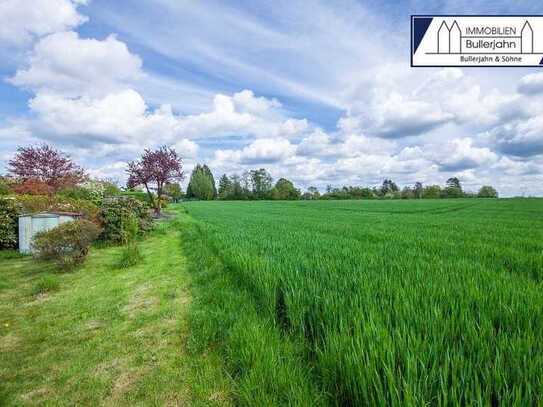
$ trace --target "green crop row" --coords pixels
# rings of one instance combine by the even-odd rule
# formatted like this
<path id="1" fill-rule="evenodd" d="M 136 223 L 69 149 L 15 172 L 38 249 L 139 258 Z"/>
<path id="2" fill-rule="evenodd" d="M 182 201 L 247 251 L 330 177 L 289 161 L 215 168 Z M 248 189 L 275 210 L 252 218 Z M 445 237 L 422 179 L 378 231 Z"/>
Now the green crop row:
<path id="1" fill-rule="evenodd" d="M 266 403 L 353 405 L 536 405 L 543 402 L 543 200 L 531 199 L 501 200 L 261 202 L 193 202 L 185 204 L 200 242 L 199 256 L 216 258 L 214 272 L 201 278 L 220 279 L 220 283 L 203 289 L 215 290 L 215 319 L 207 323 L 208 332 L 222 333 L 213 340 L 224 349 L 239 387 L 239 403 L 250 405 Z M 279 388 L 266 384 L 270 377 L 286 384 Z M 213 310 L 213 301 L 200 304 L 200 311 Z M 273 358 L 269 363 L 255 361 Z M 239 327 L 241 320 L 248 328 Z"/>

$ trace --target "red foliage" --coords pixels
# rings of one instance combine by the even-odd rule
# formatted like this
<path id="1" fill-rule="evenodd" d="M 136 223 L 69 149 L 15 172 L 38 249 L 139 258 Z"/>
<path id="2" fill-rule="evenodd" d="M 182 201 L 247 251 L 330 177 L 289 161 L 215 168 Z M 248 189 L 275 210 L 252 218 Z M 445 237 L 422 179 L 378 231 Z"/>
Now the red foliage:
<path id="1" fill-rule="evenodd" d="M 31 180 L 35 180 L 47 184 L 55 192 L 62 188 L 76 185 L 84 181 L 87 177 L 83 169 L 76 164 L 67 156 L 63 153 L 45 144 L 39 146 L 19 147 L 15 156 L 8 164 L 10 173 L 20 179 L 23 183 Z"/>
<path id="2" fill-rule="evenodd" d="M 50 195 L 54 193 L 54 189 L 46 183 L 42 181 L 35 179 L 27 179 L 21 183 L 16 185 L 12 188 L 14 192 L 18 194 L 39 195 Z"/>
<path id="3" fill-rule="evenodd" d="M 161 202 L 163 194 L 163 188 L 167 183 L 183 179 L 182 165 L 182 161 L 174 149 L 163 146 L 156 150 L 146 149 L 140 160 L 128 163 L 128 171 L 129 177 L 127 185 L 132 188 L 142 184 L 145 187 L 153 204 L 156 213 L 160 215 L 161 207 Z M 151 193 L 151 189 L 155 189 L 156 193 L 156 200 Z"/>

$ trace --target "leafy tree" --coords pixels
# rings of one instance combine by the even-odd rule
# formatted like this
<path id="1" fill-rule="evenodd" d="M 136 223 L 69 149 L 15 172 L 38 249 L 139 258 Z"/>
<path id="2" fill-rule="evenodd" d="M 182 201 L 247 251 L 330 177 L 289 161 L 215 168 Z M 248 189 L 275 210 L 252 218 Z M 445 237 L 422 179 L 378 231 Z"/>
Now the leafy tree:
<path id="1" fill-rule="evenodd" d="M 127 172 L 129 175 L 127 186 L 131 188 L 135 187 L 139 185 L 143 185 L 153 206 L 156 215 L 160 216 L 164 191 L 164 186 L 171 182 L 178 180 L 182 180 L 184 175 L 182 171 L 182 161 L 174 149 L 163 146 L 156 150 L 146 149 L 139 161 L 133 161 L 129 163 Z M 156 196 L 153 195 L 152 188 L 156 191 Z"/>
<path id="2" fill-rule="evenodd" d="M 315 200 L 320 198 L 320 194 L 319 190 L 315 187 L 314 186 L 310 186 L 307 191 L 308 195 L 309 194 L 307 199 L 311 199 Z"/>
<path id="3" fill-rule="evenodd" d="M 191 176 L 187 189 L 187 198 L 194 198 L 202 200 L 213 200 L 216 195 L 216 188 L 213 177 L 209 168 L 205 165 L 197 164 L 193 170 Z"/>
<path id="4" fill-rule="evenodd" d="M 441 197 L 441 187 L 438 185 L 430 185 L 423 188 L 422 197 L 426 199 L 437 199 Z"/>
<path id="5" fill-rule="evenodd" d="M 273 180 L 270 174 L 263 168 L 256 170 L 250 170 L 251 191 L 255 199 L 266 199 L 270 197 L 270 193 L 272 189 L 272 184 Z"/>
<path id="6" fill-rule="evenodd" d="M 413 189 L 414 194 L 415 198 L 420 199 L 423 197 L 423 184 L 420 182 L 416 182 Z"/>
<path id="7" fill-rule="evenodd" d="M 446 180 L 446 187 L 449 188 L 457 188 L 461 190 L 462 189 L 460 181 L 457 177 L 452 177 Z"/>
<path id="8" fill-rule="evenodd" d="M 385 179 L 381 187 L 381 195 L 386 195 L 392 193 L 399 192 L 399 189 L 397 185 L 390 179 Z"/>
<path id="9" fill-rule="evenodd" d="M 164 190 L 165 194 L 169 196 L 172 200 L 172 201 L 177 203 L 178 202 L 182 199 L 184 195 L 180 184 L 178 183 L 169 183 L 165 185 Z"/>
<path id="10" fill-rule="evenodd" d="M 44 144 L 39 146 L 19 147 L 14 158 L 8 162 L 8 169 L 11 174 L 23 183 L 30 181 L 46 184 L 49 187 L 51 192 L 53 193 L 64 187 L 70 186 L 74 186 L 86 180 L 87 177 L 83 169 L 76 164 L 64 153 L 55 149 L 48 145 Z"/>
<path id="11" fill-rule="evenodd" d="M 238 200 L 244 200 L 248 198 L 247 194 L 242 185 L 242 183 L 241 179 L 239 175 L 233 174 L 230 179 L 231 181 L 231 194 L 229 195 L 229 199 Z"/>
<path id="12" fill-rule="evenodd" d="M 459 198 L 464 196 L 464 194 L 462 190 L 461 184 L 458 178 L 456 177 L 452 177 L 447 180 L 445 189 L 442 192 L 442 196 L 445 198 Z"/>
<path id="13" fill-rule="evenodd" d="M 496 189 L 491 186 L 482 186 L 479 190 L 477 196 L 480 198 L 498 198 L 498 193 Z"/>
<path id="14" fill-rule="evenodd" d="M 210 180 L 212 186 L 213 194 L 213 198 L 214 200 L 217 196 L 217 190 L 216 185 L 213 174 L 212 173 L 208 166 L 204 164 L 202 167 L 204 173 Z"/>
<path id="15" fill-rule="evenodd" d="M 277 200 L 296 200 L 300 198 L 300 191 L 294 187 L 292 182 L 284 178 L 280 178 L 275 185 L 272 191 L 272 199 Z"/>
<path id="16" fill-rule="evenodd" d="M 232 182 L 229 177 L 225 174 L 223 174 L 219 180 L 219 182 L 218 195 L 220 199 L 228 199 L 228 198 L 232 193 Z"/>
<path id="17" fill-rule="evenodd" d="M 406 186 L 402 189 L 401 194 L 401 199 L 414 199 L 415 197 L 415 190 L 409 187 L 410 186 Z"/>

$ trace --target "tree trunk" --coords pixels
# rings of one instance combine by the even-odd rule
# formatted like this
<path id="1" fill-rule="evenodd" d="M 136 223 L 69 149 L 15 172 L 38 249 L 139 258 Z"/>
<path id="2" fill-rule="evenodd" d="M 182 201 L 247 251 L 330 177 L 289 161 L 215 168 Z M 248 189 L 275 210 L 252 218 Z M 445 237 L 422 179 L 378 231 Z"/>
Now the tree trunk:
<path id="1" fill-rule="evenodd" d="M 160 215 L 160 204 L 156 202 L 149 188 L 147 183 L 144 184 L 150 200 L 152 204 L 155 214 L 156 215 Z"/>

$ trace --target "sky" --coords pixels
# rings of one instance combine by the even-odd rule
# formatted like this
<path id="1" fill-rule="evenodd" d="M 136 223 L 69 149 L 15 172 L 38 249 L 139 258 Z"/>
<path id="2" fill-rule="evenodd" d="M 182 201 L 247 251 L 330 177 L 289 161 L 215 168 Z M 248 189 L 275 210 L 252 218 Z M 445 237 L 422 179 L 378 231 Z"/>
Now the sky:
<path id="1" fill-rule="evenodd" d="M 502 196 L 531 195 L 543 196 L 543 71 L 533 68 L 410 68 L 410 14 L 543 14 L 543 3 L 530 0 L 404 0 L 286 1 L 128 0 L 116 2 L 105 0 L 0 0 L 0 174 L 7 171 L 6 164 L 19 146 L 48 143 L 67 153 L 94 177 L 112 179 L 124 184 L 126 162 L 137 158 L 146 147 L 173 146 L 182 158 L 187 179 L 195 163 L 207 163 L 217 179 L 221 174 L 241 174 L 244 170 L 266 167 L 274 178 L 286 177 L 302 188 L 350 185 L 374 186 L 389 177 L 402 187 L 419 182 L 443 185 L 448 178 L 456 175 L 467 190 L 476 191 L 481 185 L 494 185 Z"/>

